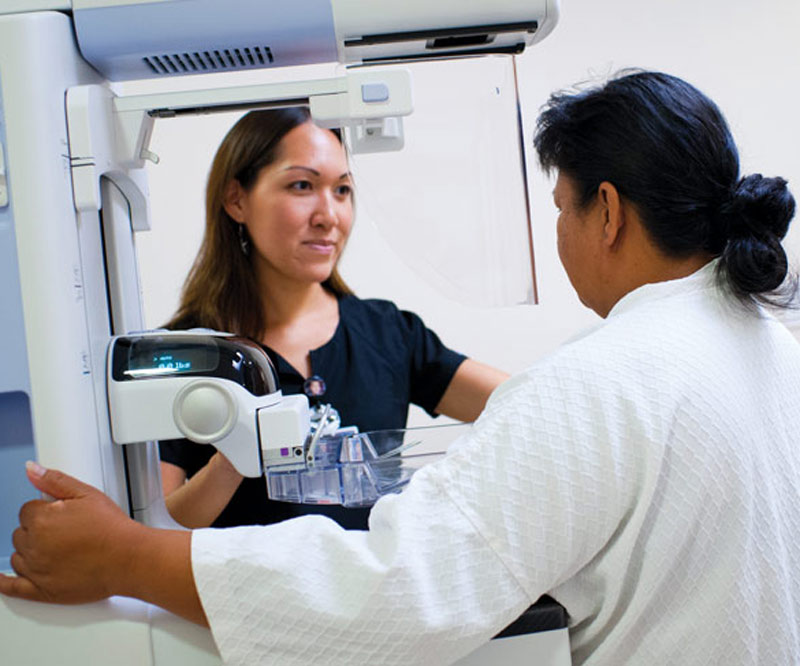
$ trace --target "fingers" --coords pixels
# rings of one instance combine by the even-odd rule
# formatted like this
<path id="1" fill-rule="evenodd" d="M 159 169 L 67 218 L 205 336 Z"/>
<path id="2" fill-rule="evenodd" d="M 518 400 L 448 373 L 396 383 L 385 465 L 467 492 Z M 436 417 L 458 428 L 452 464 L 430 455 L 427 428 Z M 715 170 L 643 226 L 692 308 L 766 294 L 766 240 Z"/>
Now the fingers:
<path id="1" fill-rule="evenodd" d="M 29 580 L 23 577 L 0 574 L 0 594 L 12 597 L 30 600 L 41 601 L 45 600 L 39 589 Z"/>
<path id="2" fill-rule="evenodd" d="M 34 516 L 39 512 L 46 508 L 50 503 L 43 500 L 33 500 L 28 502 L 26 502 L 20 509 L 18 518 L 19 517 L 20 526 L 26 528 L 30 525 Z"/>
<path id="3" fill-rule="evenodd" d="M 93 487 L 57 470 L 47 469 L 29 460 L 26 464 L 26 470 L 29 480 L 37 489 L 55 499 L 71 499 L 84 496 L 88 493 L 96 491 Z"/>
<path id="4" fill-rule="evenodd" d="M 29 571 L 28 564 L 23 556 L 18 553 L 11 553 L 11 567 L 19 580 L 25 580 L 32 585 L 36 587 L 33 583 L 33 574 Z M 42 592 L 38 592 L 39 588 L 36 588 L 39 595 Z"/>
<path id="5" fill-rule="evenodd" d="M 12 536 L 12 546 L 16 552 L 24 552 L 27 545 L 27 534 L 25 530 L 21 528 L 14 529 Z"/>

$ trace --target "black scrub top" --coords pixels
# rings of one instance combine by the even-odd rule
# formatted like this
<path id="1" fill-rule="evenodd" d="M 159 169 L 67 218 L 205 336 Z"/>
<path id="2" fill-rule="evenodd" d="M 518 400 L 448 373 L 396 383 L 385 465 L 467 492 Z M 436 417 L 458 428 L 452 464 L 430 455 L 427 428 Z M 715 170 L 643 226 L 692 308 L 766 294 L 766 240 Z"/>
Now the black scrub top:
<path id="1" fill-rule="evenodd" d="M 342 426 L 356 425 L 360 431 L 405 428 L 409 404 L 417 404 L 432 415 L 455 372 L 466 357 L 445 347 L 434 333 L 428 329 L 416 314 L 398 309 L 392 302 L 381 300 L 361 300 L 354 296 L 339 297 L 340 322 L 332 338 L 323 346 L 310 352 L 312 374 L 322 377 L 327 389 L 319 401 L 330 404 L 339 412 Z M 216 527 L 273 523 L 305 514 L 320 514 L 328 516 L 347 529 L 366 529 L 369 508 L 347 508 L 336 505 L 304 505 L 270 500 L 267 495 L 265 477 L 245 478 L 226 507 L 211 526 Z M 171 440 L 160 442 L 160 459 L 183 468 L 189 478 L 205 466 L 216 450 L 211 446 L 195 444 L 186 440 Z M 280 388 L 285 395 L 302 393 L 305 379 L 280 355 L 264 346 L 277 371 Z"/>

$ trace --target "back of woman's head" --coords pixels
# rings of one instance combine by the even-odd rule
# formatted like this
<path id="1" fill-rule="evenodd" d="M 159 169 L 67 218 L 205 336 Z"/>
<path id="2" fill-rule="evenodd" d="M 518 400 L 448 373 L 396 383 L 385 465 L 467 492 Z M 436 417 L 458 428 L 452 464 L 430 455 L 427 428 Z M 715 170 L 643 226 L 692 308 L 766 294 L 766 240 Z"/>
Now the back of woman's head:
<path id="1" fill-rule="evenodd" d="M 739 179 L 739 156 L 726 122 L 716 105 L 698 90 L 679 78 L 656 72 L 634 72 L 613 79 L 597 88 L 571 93 L 554 93 L 539 117 L 534 142 L 543 168 L 562 171 L 577 183 L 581 205 L 590 204 L 604 180 L 613 184 L 622 196 L 634 204 L 652 241 L 668 256 L 680 258 L 704 254 L 720 258 L 719 271 L 735 294 L 746 303 L 755 300 L 778 302 L 787 275 L 788 263 L 781 241 L 794 214 L 795 202 L 784 179 L 754 175 Z"/>
<path id="2" fill-rule="evenodd" d="M 277 160 L 281 141 L 292 129 L 312 120 L 306 107 L 284 108 L 252 111 L 241 117 L 228 132 L 218 148 L 211 165 L 206 190 L 206 225 L 202 244 L 183 288 L 179 310 L 166 327 L 181 328 L 200 326 L 223 330 L 258 339 L 263 334 L 264 312 L 250 254 L 246 249 L 248 241 L 246 228 L 228 215 L 224 205 L 228 186 L 234 179 L 247 191 L 253 187 L 261 170 Z M 335 268 L 325 286 L 337 293 L 351 293 Z"/>

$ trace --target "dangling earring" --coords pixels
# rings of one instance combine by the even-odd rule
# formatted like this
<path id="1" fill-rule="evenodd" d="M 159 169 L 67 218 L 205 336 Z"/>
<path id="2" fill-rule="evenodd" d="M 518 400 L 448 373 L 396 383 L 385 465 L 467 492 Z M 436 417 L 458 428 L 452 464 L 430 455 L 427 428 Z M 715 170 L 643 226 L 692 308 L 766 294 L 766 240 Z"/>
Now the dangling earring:
<path id="1" fill-rule="evenodd" d="M 250 245 L 250 241 L 246 233 L 245 225 L 240 223 L 238 226 L 238 230 L 239 242 L 242 253 L 246 256 L 249 256 Z"/>

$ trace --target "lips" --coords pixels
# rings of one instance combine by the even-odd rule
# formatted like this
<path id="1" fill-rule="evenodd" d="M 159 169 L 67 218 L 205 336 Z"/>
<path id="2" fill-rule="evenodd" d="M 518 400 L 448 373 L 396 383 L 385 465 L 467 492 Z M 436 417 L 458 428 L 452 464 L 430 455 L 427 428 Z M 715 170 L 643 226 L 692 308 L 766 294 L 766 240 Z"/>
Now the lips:
<path id="1" fill-rule="evenodd" d="M 304 241 L 302 244 L 313 251 L 325 254 L 330 254 L 336 249 L 336 243 L 331 240 L 321 240 L 314 240 Z"/>

